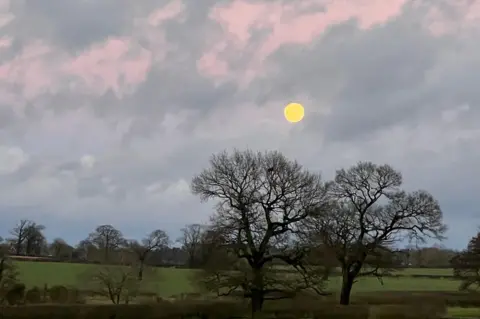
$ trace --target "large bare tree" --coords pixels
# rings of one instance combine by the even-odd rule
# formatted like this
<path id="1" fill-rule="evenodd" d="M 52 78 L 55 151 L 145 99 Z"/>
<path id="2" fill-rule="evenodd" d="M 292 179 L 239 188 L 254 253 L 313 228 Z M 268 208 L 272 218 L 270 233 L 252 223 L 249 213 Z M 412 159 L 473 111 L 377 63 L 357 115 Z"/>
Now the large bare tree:
<path id="1" fill-rule="evenodd" d="M 311 211 L 321 209 L 327 201 L 326 188 L 319 174 L 310 173 L 295 161 L 288 160 L 284 155 L 275 151 L 262 153 L 235 150 L 232 154 L 225 152 L 212 156 L 209 167 L 193 178 L 191 187 L 193 192 L 205 201 L 212 199 L 216 201 L 216 212 L 212 217 L 211 232 L 221 239 L 221 249 L 215 249 L 216 253 L 223 252 L 223 258 L 216 258 L 216 262 L 207 264 L 215 267 L 204 270 L 204 281 L 209 289 L 224 294 L 228 294 L 240 289 L 245 297 L 250 299 L 253 315 L 261 310 L 266 299 L 289 296 L 301 290 L 317 288 L 320 293 L 321 280 L 312 279 L 307 263 L 308 248 L 299 245 L 296 234 Z M 278 262 L 287 268 L 298 271 L 296 275 L 287 276 L 283 273 L 275 272 L 272 266 Z"/>
<path id="2" fill-rule="evenodd" d="M 138 273 L 138 280 L 142 280 L 143 276 L 144 268 L 146 260 L 150 253 L 154 251 L 160 251 L 160 250 L 168 247 L 169 243 L 169 238 L 165 231 L 158 229 L 151 232 L 146 238 L 142 239 L 141 243 L 135 240 L 129 242 L 129 246 L 132 251 L 135 255 L 137 259 L 139 264 Z"/>
<path id="3" fill-rule="evenodd" d="M 399 189 L 402 183 L 402 175 L 388 165 L 376 165 L 369 162 L 361 162 L 347 170 L 342 169 L 337 171 L 331 190 L 333 201 L 330 210 L 324 210 L 310 220 L 312 233 L 310 239 L 314 242 L 322 242 L 337 258 L 341 266 L 343 279 L 340 300 L 340 304 L 349 304 L 351 291 L 357 277 L 373 275 L 381 276 L 391 265 L 394 256 L 392 247 L 394 243 L 407 240 L 423 242 L 426 237 L 441 239 L 446 227 L 442 222 L 442 212 L 438 203 L 432 195 L 425 191 L 416 191 L 409 194 Z"/>

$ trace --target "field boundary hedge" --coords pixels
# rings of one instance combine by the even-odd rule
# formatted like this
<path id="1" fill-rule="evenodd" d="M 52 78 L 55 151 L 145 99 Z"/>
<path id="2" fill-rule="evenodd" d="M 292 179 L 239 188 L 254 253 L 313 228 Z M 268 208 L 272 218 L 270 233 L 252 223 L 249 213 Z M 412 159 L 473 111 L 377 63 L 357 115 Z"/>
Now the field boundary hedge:
<path id="1" fill-rule="evenodd" d="M 249 318 L 249 308 L 247 303 L 218 301 L 214 302 L 184 302 L 154 304 L 148 305 L 40 305 L 0 307 L 0 318 L 5 319 L 25 319 L 29 318 L 42 319 L 160 319 L 185 319 L 189 318 L 212 319 Z M 421 307 L 409 305 L 405 306 L 395 305 L 369 306 L 347 306 L 329 305 L 307 302 L 293 305 L 289 303 L 278 303 L 265 309 L 261 315 L 261 319 L 278 318 L 286 319 L 305 318 L 328 319 L 398 319 L 402 318 L 419 319 L 440 319 L 445 315 L 447 310 L 445 306 L 425 304 Z"/>

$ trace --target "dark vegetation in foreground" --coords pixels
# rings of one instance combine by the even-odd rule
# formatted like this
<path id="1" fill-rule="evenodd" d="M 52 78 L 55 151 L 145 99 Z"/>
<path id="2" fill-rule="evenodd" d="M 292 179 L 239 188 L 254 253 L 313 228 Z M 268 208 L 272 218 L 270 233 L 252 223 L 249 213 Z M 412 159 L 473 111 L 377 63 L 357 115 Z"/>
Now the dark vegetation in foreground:
<path id="1" fill-rule="evenodd" d="M 159 229 L 153 231 L 140 241 L 125 239 L 120 231 L 109 225 L 101 225 L 74 248 L 59 238 L 48 245 L 43 234 L 44 226 L 22 219 L 2 244 L 0 263 L 0 295 L 3 306 L 0 314 L 2 318 L 172 318 L 228 318 L 241 317 L 292 318 L 438 318 L 446 316 L 448 306 L 479 306 L 478 295 L 471 291 L 480 284 L 480 236 L 473 237 L 465 251 L 455 252 L 436 247 L 436 262 L 453 268 L 452 279 L 459 280 L 461 293 L 413 293 L 352 296 L 352 289 L 361 277 L 391 277 L 396 270 L 411 266 L 415 256 L 421 249 L 397 249 L 398 243 L 408 240 L 414 245 L 424 243 L 426 238 L 442 240 L 446 228 L 443 222 L 443 213 L 436 199 L 425 190 L 407 192 L 401 189 L 402 175 L 390 166 L 361 162 L 348 169 L 338 170 L 333 181 L 324 181 L 320 174 L 311 172 L 277 152 L 235 151 L 231 154 L 225 152 L 212 156 L 210 166 L 192 179 L 192 192 L 204 201 L 215 200 L 215 211 L 208 225 L 189 225 L 184 228 L 180 248 L 173 248 L 165 231 Z M 39 255 L 42 259 L 80 261 L 99 264 L 79 276 L 79 287 L 51 286 L 27 288 L 18 279 L 18 270 L 13 260 L 31 258 Z M 153 295 L 146 301 L 145 287 L 150 283 L 162 281 L 152 266 L 170 264 L 195 268 L 190 280 L 199 293 L 190 300 L 168 301 Z M 87 292 L 102 296 L 115 306 L 89 304 Z M 326 288 L 332 275 L 342 278 L 338 296 Z"/>
<path id="2" fill-rule="evenodd" d="M 149 299 L 145 298 L 141 303 L 125 305 L 103 305 L 83 304 L 84 300 L 75 292 L 69 291 L 64 295 L 58 291 L 58 287 L 52 287 L 51 292 L 39 290 L 34 293 L 26 293 L 24 299 L 26 304 L 22 306 L 3 306 L 0 310 L 1 318 L 77 318 L 81 319 L 94 318 L 129 318 L 197 318 L 201 319 L 242 318 L 249 318 L 251 308 L 248 302 L 240 300 L 187 300 L 167 301 L 153 298 Z M 463 307 L 479 306 L 480 295 L 459 293 L 444 294 L 436 293 L 404 293 L 376 295 L 366 295 L 360 298 L 354 297 L 350 306 L 337 305 L 333 299 L 329 298 L 319 299 L 313 296 L 300 296 L 288 300 L 274 301 L 269 301 L 265 303 L 261 313 L 255 314 L 263 318 L 332 318 L 385 319 L 416 318 L 421 319 L 428 318 L 433 319 L 446 318 L 448 306 Z"/>

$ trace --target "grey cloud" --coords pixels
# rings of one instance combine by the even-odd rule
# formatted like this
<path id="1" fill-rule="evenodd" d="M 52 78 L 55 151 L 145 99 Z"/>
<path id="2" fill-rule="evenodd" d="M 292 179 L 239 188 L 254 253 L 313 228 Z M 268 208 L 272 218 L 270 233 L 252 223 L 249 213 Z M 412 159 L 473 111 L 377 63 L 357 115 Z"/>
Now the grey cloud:
<path id="1" fill-rule="evenodd" d="M 439 105 L 435 102 L 434 109 L 425 99 L 426 89 L 425 78 L 428 72 L 435 64 L 440 53 L 451 44 L 443 39 L 436 39 L 417 28 L 414 22 L 407 16 L 365 32 L 358 31 L 351 22 L 331 28 L 312 49 L 306 50 L 289 48 L 273 57 L 275 63 L 282 63 L 283 76 L 279 76 L 282 80 L 273 94 L 298 90 L 306 92 L 317 101 L 324 101 L 329 105 L 316 105 L 312 107 L 325 107 L 331 109 L 331 114 L 314 116 L 308 121 L 311 129 L 324 131 L 330 141 L 348 141 L 354 138 L 362 138 L 364 134 L 369 134 L 398 123 L 414 121 L 426 110 L 430 112 L 438 109 Z"/>
<path id="2" fill-rule="evenodd" d="M 101 181 L 99 177 L 98 177 L 92 176 L 94 177 L 88 177 L 80 178 L 77 183 L 77 192 L 80 198 L 84 198 L 101 196 L 105 196 L 106 192 L 105 188 Z"/>
<path id="3" fill-rule="evenodd" d="M 32 38 L 36 37 L 48 39 L 60 44 L 72 51 L 82 50 L 94 43 L 102 40 L 110 36 L 120 35 L 131 27 L 132 20 L 129 7 L 125 5 L 126 1 L 120 1 L 108 0 L 100 2 L 85 0 L 70 2 L 55 0 L 44 2 L 32 0 L 24 0 L 16 4 L 13 11 L 17 16 L 17 20 L 12 27 L 17 34 L 23 34 L 24 37 Z"/>
<path id="4" fill-rule="evenodd" d="M 0 131 L 7 128 L 8 126 L 12 125 L 16 117 L 11 107 L 6 105 L 1 105 L 0 103 Z"/>

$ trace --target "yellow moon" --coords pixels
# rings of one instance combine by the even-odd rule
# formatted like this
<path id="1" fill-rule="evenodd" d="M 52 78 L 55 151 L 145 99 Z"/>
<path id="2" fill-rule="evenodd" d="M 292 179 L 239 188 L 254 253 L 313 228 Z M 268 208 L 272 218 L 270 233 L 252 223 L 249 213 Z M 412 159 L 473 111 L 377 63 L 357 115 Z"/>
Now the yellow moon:
<path id="1" fill-rule="evenodd" d="M 290 103 L 285 107 L 284 111 L 284 115 L 287 120 L 288 121 L 292 123 L 296 123 L 301 121 L 303 119 L 304 115 L 304 109 L 302 105 L 298 103 Z"/>

